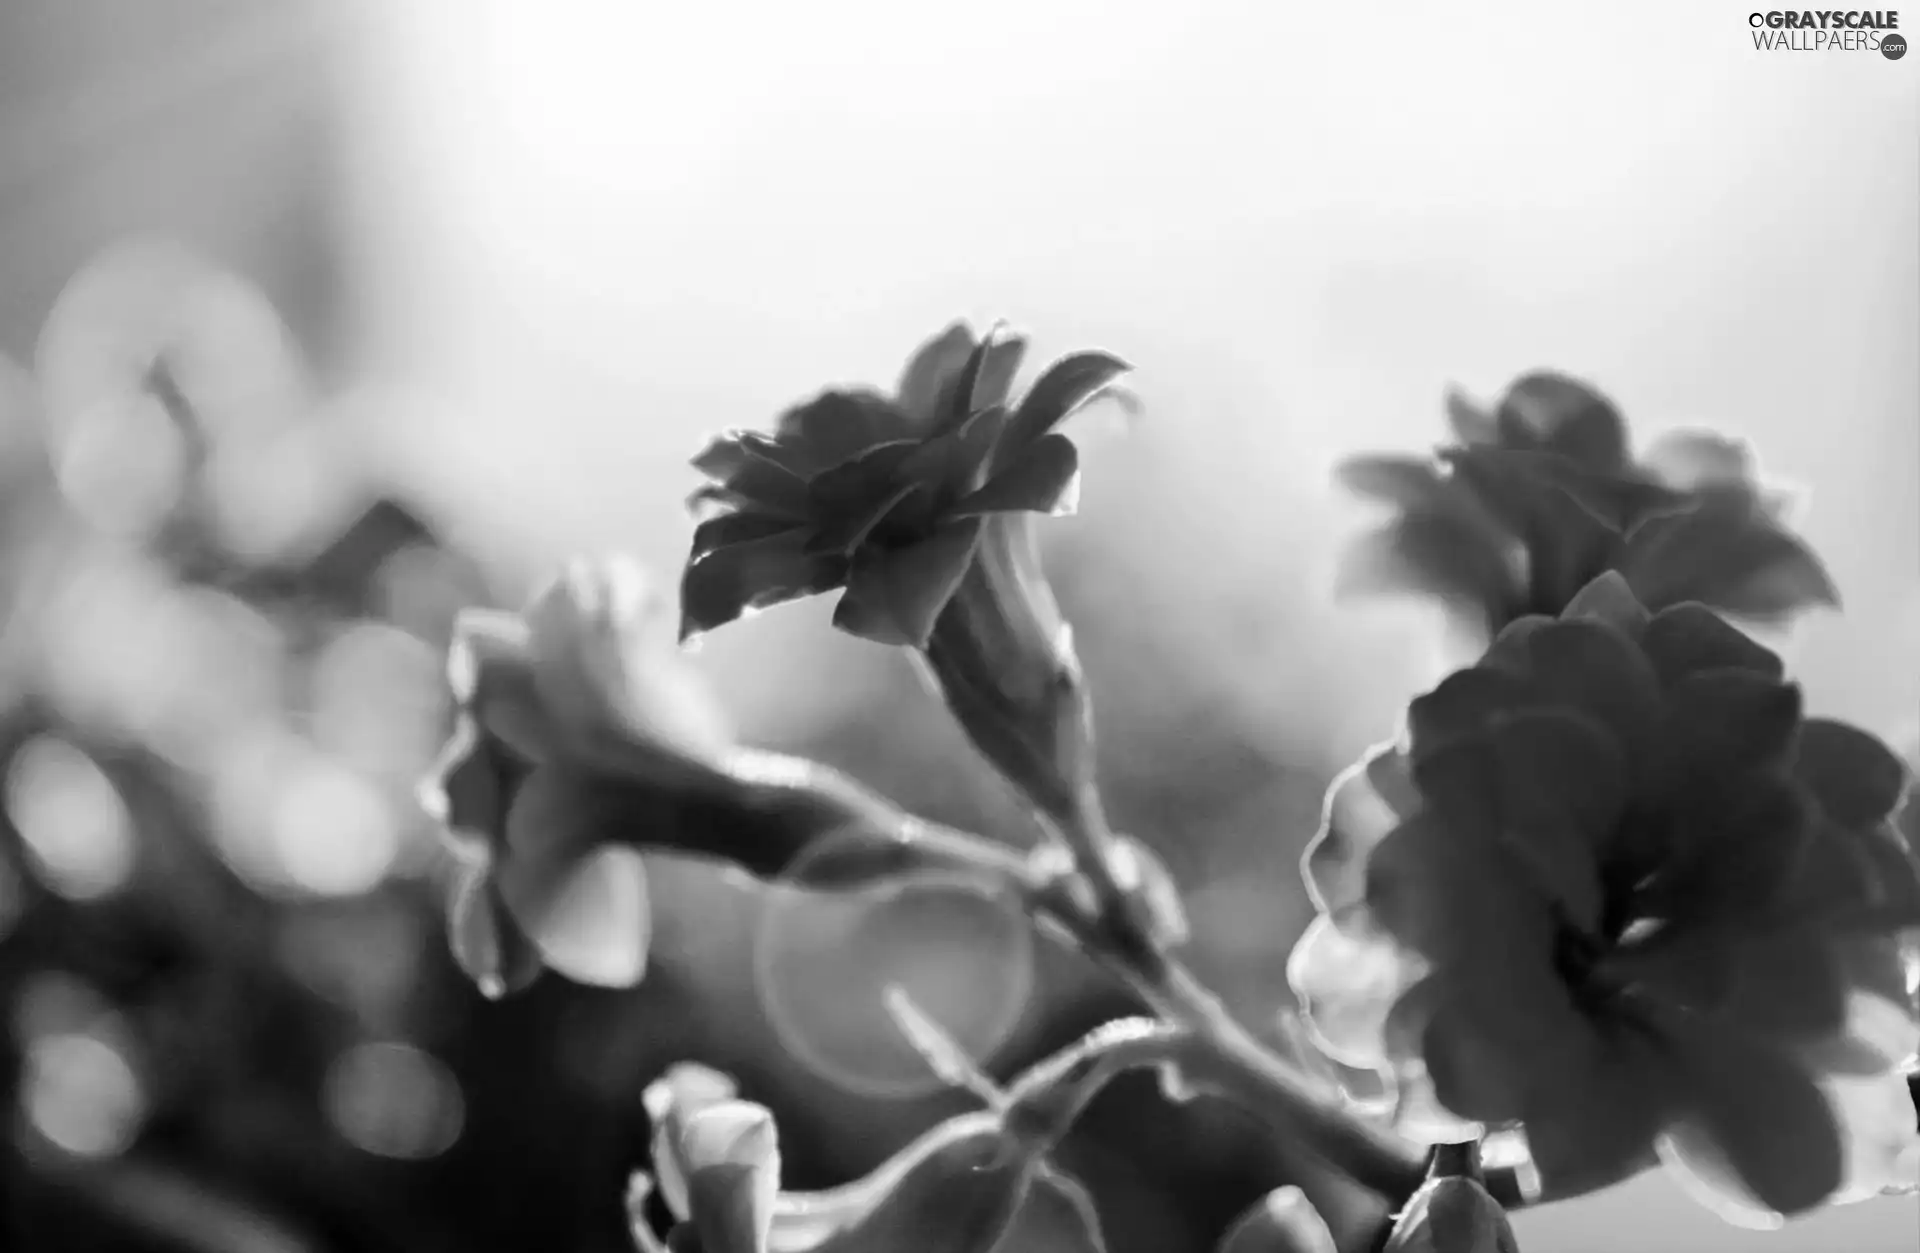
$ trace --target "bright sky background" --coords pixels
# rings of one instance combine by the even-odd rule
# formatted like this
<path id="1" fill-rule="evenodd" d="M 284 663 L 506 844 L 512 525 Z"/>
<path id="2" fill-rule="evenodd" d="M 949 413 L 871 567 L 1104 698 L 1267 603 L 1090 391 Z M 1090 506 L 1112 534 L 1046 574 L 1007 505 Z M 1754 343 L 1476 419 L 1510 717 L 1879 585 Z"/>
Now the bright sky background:
<path id="1" fill-rule="evenodd" d="M 1139 363 L 1146 424 L 1091 453 L 1083 519 L 1067 525 L 1116 595 L 1155 597 L 1154 614 L 1192 643 L 1194 678 L 1257 728 L 1307 704 L 1325 710 L 1328 762 L 1377 737 L 1428 669 L 1411 624 L 1390 616 L 1298 609 L 1330 540 L 1355 520 L 1323 490 L 1327 461 L 1347 448 L 1421 446 L 1439 438 L 1441 389 L 1454 380 L 1485 396 L 1522 369 L 1549 364 L 1594 377 L 1647 434 L 1701 422 L 1753 437 L 1768 467 L 1813 488 L 1807 534 L 1832 563 L 1850 611 L 1807 628 L 1795 663 L 1814 707 L 1892 731 L 1920 701 L 1920 56 L 1755 52 L 1742 6 L 1715 3 L 1461 4 L 987 0 L 936 9 L 891 0 L 688 4 L 417 0 L 375 7 L 363 105 L 372 151 L 356 183 L 365 364 L 384 394 L 411 398 L 376 428 L 482 518 L 508 498 L 540 528 L 508 536 L 535 561 L 581 546 L 630 548 L 667 571 L 683 556 L 684 461 L 710 427 L 762 424 L 790 399 L 834 379 L 890 380 L 902 354 L 953 315 L 1007 316 L 1035 331 L 1043 354 L 1099 342 Z M 1915 1202 L 1855 1207 L 1769 1238 L 1723 1228 L 1657 1180 L 1521 1220 L 1531 1253 L 1597 1253 L 1616 1248 L 1911 1253 Z M 854 650 L 803 610 L 767 617 L 714 641 L 712 669 L 759 724 L 859 697 Z M 1222 623 L 1287 612 L 1290 638 L 1251 646 Z M 796 690 L 795 652 L 809 656 L 819 690 Z"/>

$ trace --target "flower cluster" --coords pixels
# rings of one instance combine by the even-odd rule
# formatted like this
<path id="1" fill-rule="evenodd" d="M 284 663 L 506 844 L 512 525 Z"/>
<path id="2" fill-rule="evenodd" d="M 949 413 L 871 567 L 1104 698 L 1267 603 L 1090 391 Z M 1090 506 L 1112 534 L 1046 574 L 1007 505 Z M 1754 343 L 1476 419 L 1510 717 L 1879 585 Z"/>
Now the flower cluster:
<path id="1" fill-rule="evenodd" d="M 1128 369 L 1104 351 L 1062 357 L 1013 400 L 1025 339 L 953 325 L 918 348 L 893 391 L 839 387 L 787 411 L 769 433 L 725 432 L 699 455 L 693 544 L 681 582 L 680 643 L 771 605 L 838 590 L 836 627 L 908 651 L 974 745 L 1057 840 L 1030 856 L 910 817 L 825 767 L 739 746 L 673 644 L 659 596 L 629 567 L 577 565 L 521 615 L 471 615 L 454 650 L 461 727 L 431 797 L 474 861 L 455 911 L 455 952 L 485 987 L 516 987 L 544 964 L 591 983 L 632 983 L 647 962 L 646 856 L 701 856 L 760 875 L 778 874 L 827 835 L 856 834 L 838 882 L 870 882 L 936 865 L 1009 889 L 1042 928 L 1114 974 L 1153 1018 L 1088 1037 L 1000 1091 L 965 1066 L 924 1049 L 939 1076 L 985 1096 L 989 1109 L 939 1123 L 864 1178 L 823 1193 L 783 1191 L 776 1120 L 720 1073 L 683 1064 L 647 1089 L 653 1158 L 631 1194 L 634 1239 L 646 1253 L 915 1249 L 981 1253 L 1035 1223 L 1047 1248 L 1104 1249 L 1095 1201 L 1049 1158 L 1085 1105 L 1119 1069 L 1155 1067 L 1170 1098 L 1208 1092 L 1245 1104 L 1381 1203 L 1374 1222 L 1332 1224 L 1298 1188 L 1276 1187 L 1220 1234 L 1219 1252 L 1514 1253 L 1504 1207 L 1605 1189 L 1663 1162 L 1730 1220 L 1761 1223 L 1916 1184 L 1920 1137 L 1907 1087 L 1920 1044 L 1920 870 L 1900 815 L 1912 778 L 1893 753 L 1860 729 L 1808 714 L 1779 657 L 1729 620 L 1777 624 L 1839 596 L 1740 443 L 1683 431 L 1634 454 L 1620 413 L 1592 387 L 1559 373 L 1522 376 L 1490 413 L 1453 398 L 1454 442 L 1431 459 L 1365 455 L 1344 463 L 1342 481 L 1398 510 L 1347 554 L 1346 589 L 1433 594 L 1472 622 L 1485 652 L 1410 704 L 1402 733 L 1336 779 L 1302 867 L 1317 914 L 1285 966 L 1321 1059 L 1282 1057 L 1241 1025 L 1174 952 L 1186 937 L 1180 894 L 1149 846 L 1108 830 L 1095 783 L 1091 708 L 1070 635 L 1034 548 L 1033 518 L 1074 507 L 1080 458 L 1058 426 Z M 1326 1060 L 1380 1073 L 1395 1099 L 1378 1109 L 1338 1092 Z M 1479 1164 L 1494 1139 L 1524 1148 L 1532 1176 Z"/>
<path id="2" fill-rule="evenodd" d="M 1657 1153 L 1715 1199 L 1765 1215 L 1801 1213 L 1849 1191 L 1893 1184 L 1884 1145 L 1856 1139 L 1838 1095 L 1849 1080 L 1877 1080 L 1887 1106 L 1904 1103 L 1904 1067 L 1920 1043 L 1906 931 L 1920 925 L 1920 870 L 1890 821 L 1908 783 L 1901 763 L 1879 742 L 1839 722 L 1806 717 L 1777 657 L 1698 604 L 1648 613 L 1617 574 L 1590 583 L 1558 617 L 1530 616 L 1508 625 L 1479 664 L 1454 674 L 1409 707 L 1405 734 L 1342 776 L 1304 864 L 1320 917 L 1293 956 L 1291 978 L 1330 1054 L 1425 1087 L 1445 1112 L 1487 1128 L 1519 1124 L 1548 1189 L 1581 1191 L 1631 1175 Z"/>
<path id="3" fill-rule="evenodd" d="M 1586 582 L 1609 570 L 1619 571 L 1642 602 L 1655 610 L 1688 601 L 1758 623 L 1786 622 L 1809 607 L 1838 604 L 1838 595 L 1822 564 L 1787 525 L 1793 493 L 1761 483 L 1751 451 L 1743 444 L 1711 432 L 1683 429 L 1662 437 L 1635 459 L 1624 419 L 1611 401 L 1584 382 L 1552 371 L 1517 378 L 1491 413 L 1454 394 L 1447 405 L 1455 439 L 1429 458 L 1377 454 L 1351 457 L 1337 471 L 1348 490 L 1394 507 L 1392 519 L 1353 543 L 1344 558 L 1340 586 L 1345 593 L 1411 593 L 1439 598 L 1483 642 L 1518 617 L 1558 611 Z"/>

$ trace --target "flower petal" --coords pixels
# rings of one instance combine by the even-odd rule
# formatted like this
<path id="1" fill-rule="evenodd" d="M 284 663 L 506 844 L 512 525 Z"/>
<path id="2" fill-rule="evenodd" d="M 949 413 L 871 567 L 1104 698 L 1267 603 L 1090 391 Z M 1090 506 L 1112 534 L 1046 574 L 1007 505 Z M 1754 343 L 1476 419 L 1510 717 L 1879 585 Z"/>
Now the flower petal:
<path id="1" fill-rule="evenodd" d="M 1797 685 L 1774 681 L 1746 669 L 1695 671 L 1669 689 L 1666 705 L 1666 735 L 1679 771 L 1691 775 L 1780 768 L 1795 749 L 1801 726 L 1802 697 Z"/>
<path id="2" fill-rule="evenodd" d="M 1581 589 L 1562 611 L 1562 618 L 1589 618 L 1606 624 L 1633 639 L 1639 639 L 1650 622 L 1651 616 L 1647 610 L 1633 595 L 1623 576 L 1610 570 L 1595 578 Z"/>
<path id="3" fill-rule="evenodd" d="M 1490 633 L 1505 623 L 1519 609 L 1523 591 L 1522 569 L 1514 541 L 1445 515 L 1423 512 L 1395 520 L 1351 542 L 1340 556 L 1334 591 L 1336 598 L 1406 594 L 1437 597 L 1457 609 L 1479 614 Z"/>
<path id="4" fill-rule="evenodd" d="M 494 999 L 522 990 L 540 974 L 541 966 L 538 953 L 510 917 L 487 866 L 472 867 L 458 883 L 449 911 L 450 950 L 459 966 L 487 998 Z"/>
<path id="5" fill-rule="evenodd" d="M 1333 1237 L 1325 1222 L 1301 1189 L 1291 1185 L 1274 1189 L 1236 1220 L 1216 1248 L 1214 1253 L 1338 1253 Z"/>
<path id="6" fill-rule="evenodd" d="M 1344 928 L 1329 915 L 1317 915 L 1288 956 L 1287 975 L 1316 1049 L 1346 1066 L 1383 1071 L 1389 1066 L 1385 1035 L 1386 1021 L 1397 1000 L 1418 981 L 1422 966 L 1401 952 L 1388 938 L 1365 927 L 1364 911 L 1349 911 L 1350 919 Z"/>
<path id="7" fill-rule="evenodd" d="M 939 398 L 933 430 L 942 434 L 956 429 L 971 416 L 986 408 L 1003 407 L 1009 404 L 1013 380 L 1024 358 L 1027 343 L 1023 337 L 1009 334 L 1004 323 L 994 323 L 973 348 L 948 389 Z"/>
<path id="8" fill-rule="evenodd" d="M 1882 822 L 1898 806 L 1909 784 L 1909 774 L 1900 759 L 1879 739 L 1850 725 L 1825 718 L 1808 718 L 1802 725 L 1793 765 L 1794 775 L 1808 788 L 1830 816 L 1844 825 L 1863 827 Z"/>
<path id="9" fill-rule="evenodd" d="M 1630 767 L 1637 766 L 1637 758 L 1648 751 L 1652 734 L 1659 724 L 1660 702 L 1658 681 L 1647 657 L 1624 633 L 1594 619 L 1578 618 L 1547 623 L 1525 635 L 1524 650 L 1528 677 L 1538 700 L 1580 713 L 1605 727 L 1627 755 Z"/>
<path id="10" fill-rule="evenodd" d="M 1446 391 L 1444 402 L 1450 428 L 1461 443 L 1469 445 L 1483 445 L 1498 442 L 1498 428 L 1493 415 L 1470 400 L 1459 388 L 1451 386 Z"/>
<path id="11" fill-rule="evenodd" d="M 907 500 L 922 489 L 912 481 L 896 486 L 890 493 L 876 497 L 862 508 L 852 508 L 823 522 L 805 544 L 805 551 L 811 554 L 848 558 L 855 550 L 870 539 L 874 530 L 899 510 Z"/>
<path id="12" fill-rule="evenodd" d="M 1720 780 L 1695 780 L 1668 803 L 1668 824 L 1656 833 L 1666 844 L 1652 876 L 1635 895 L 1649 915 L 1688 925 L 1706 925 L 1711 921 L 1771 922 L 1791 903 L 1797 874 L 1818 833 L 1815 818 L 1799 790 L 1763 774 Z"/>
<path id="13" fill-rule="evenodd" d="M 951 599 L 971 564 L 980 535 L 980 522 L 971 520 L 944 527 L 925 540 L 901 549 L 884 550 L 868 547 L 856 555 L 847 582 L 847 589 L 834 613 L 834 626 L 878 643 L 923 646 L 932 632 L 935 621 Z"/>
<path id="14" fill-rule="evenodd" d="M 806 466 L 809 476 L 816 475 L 880 444 L 911 439 L 920 433 L 918 424 L 890 399 L 869 388 L 829 390 L 785 412 L 779 420 L 775 438 L 789 457 Z"/>
<path id="15" fill-rule="evenodd" d="M 1302 856 L 1302 873 L 1308 893 L 1320 913 L 1337 913 L 1362 903 L 1365 889 L 1365 860 L 1374 847 L 1415 811 L 1420 802 L 1407 769 L 1408 763 L 1393 744 L 1383 744 L 1335 778 L 1325 795 L 1320 826 Z"/>
<path id="16" fill-rule="evenodd" d="M 1671 1063 L 1683 1085 L 1685 1106 L 1659 1145 L 1662 1157 L 1700 1201 L 1729 1221 L 1742 1225 L 1773 1227 L 1785 1216 L 1802 1214 L 1826 1202 L 1845 1180 L 1842 1143 L 1835 1116 L 1822 1090 L 1790 1055 L 1738 1026 L 1710 1017 L 1668 1014 L 1657 1024 L 1670 1049 Z"/>
<path id="17" fill-rule="evenodd" d="M 1507 848 L 1526 869 L 1534 884 L 1560 906 L 1566 920 L 1589 934 L 1599 931 L 1603 905 L 1600 866 L 1628 800 L 1624 758 L 1620 750 L 1599 725 L 1579 716 L 1546 711 L 1512 716 L 1488 737 L 1496 762 L 1495 782 L 1500 832 Z"/>
<path id="18" fill-rule="evenodd" d="M 1524 546 L 1528 565 L 1529 609 L 1557 614 L 1590 581 L 1610 567 L 1621 540 L 1617 531 L 1564 487 L 1543 476 L 1523 457 L 1498 449 L 1477 448 L 1450 450 L 1446 455 L 1455 480 L 1468 491 Z"/>
<path id="19" fill-rule="evenodd" d="M 1537 371 L 1520 376 L 1510 386 L 1495 412 L 1495 420 L 1505 446 L 1516 448 L 1538 448 L 1594 468 L 1612 470 L 1627 465 L 1627 425 L 1612 401 L 1584 381 L 1555 371 Z"/>
<path id="20" fill-rule="evenodd" d="M 946 514 L 953 518 L 977 517 L 996 512 L 1021 511 L 1060 515 L 1072 512 L 1077 499 L 1078 457 L 1074 444 L 1066 437 L 1056 433 L 1046 435 L 1009 461 L 979 489 L 959 501 Z"/>
<path id="21" fill-rule="evenodd" d="M 1667 608 L 1654 615 L 1641 639 L 1642 647 L 1651 661 L 1664 686 L 1672 686 L 1691 673 L 1703 670 L 1742 669 L 1777 682 L 1785 672 L 1781 658 L 1702 604 L 1689 602 Z"/>
<path id="22" fill-rule="evenodd" d="M 895 398 L 899 409 L 924 430 L 930 430 L 947 416 L 955 387 L 979 341 L 965 320 L 957 320 L 919 346 L 910 356 L 896 385 Z"/>
<path id="23" fill-rule="evenodd" d="M 548 966 L 574 982 L 603 987 L 632 987 L 645 975 L 652 932 L 652 918 L 644 863 L 636 850 L 606 844 L 585 856 L 569 856 L 562 846 L 550 857 L 519 856 L 503 859 L 497 872 L 501 898 Z"/>
<path id="24" fill-rule="evenodd" d="M 687 1119 L 681 1135 L 691 1222 L 698 1232 L 701 1253 L 766 1253 L 779 1188 L 781 1164 L 775 1125 L 770 1111 L 746 1101 L 729 1101 L 704 1108 Z"/>
<path id="25" fill-rule="evenodd" d="M 1643 601 L 1656 611 L 1688 600 L 1738 616 L 1766 622 L 1785 620 L 1811 607 L 1838 607 L 1840 597 L 1822 562 L 1799 538 L 1754 511 L 1749 501 L 1704 497 L 1688 509 L 1648 518 L 1629 535 L 1618 565 Z"/>
<path id="26" fill-rule="evenodd" d="M 790 520 L 806 517 L 806 491 L 804 478 L 770 453 L 774 444 L 758 432 L 734 430 L 717 435 L 692 459 L 691 464 L 737 498 Z"/>
<path id="27" fill-rule="evenodd" d="M 1655 439 L 1639 458 L 1640 464 L 1669 486 L 1685 491 L 1694 491 L 1705 487 L 1752 483 L 1757 479 L 1758 469 L 1750 443 L 1709 430 L 1684 428 L 1671 431 Z"/>
<path id="28" fill-rule="evenodd" d="M 1129 364 L 1108 352 L 1092 350 L 1072 354 L 1055 362 L 1044 371 L 1020 401 L 999 440 L 993 460 L 995 467 L 1004 467 L 1027 448 L 1089 402 L 1132 369 Z"/>
<path id="29" fill-rule="evenodd" d="M 1396 454 L 1364 454 L 1345 458 L 1334 466 L 1333 478 L 1340 487 L 1353 494 L 1392 505 L 1409 512 L 1446 512 L 1454 507 L 1437 463 L 1432 459 Z"/>
<path id="30" fill-rule="evenodd" d="M 829 555 L 806 553 L 804 532 L 796 530 L 719 549 L 689 563 L 683 575 L 681 591 L 681 636 L 683 640 L 730 623 L 746 613 L 826 591 L 843 584 L 847 562 Z"/>
<path id="31" fill-rule="evenodd" d="M 1434 689 L 1414 699 L 1407 708 L 1408 753 L 1417 758 L 1458 737 L 1486 733 L 1500 720 L 1519 710 L 1538 707 L 1525 680 L 1511 671 L 1484 665 L 1455 671 L 1440 682 Z"/>
<path id="32" fill-rule="evenodd" d="M 1366 906 L 1373 920 L 1397 941 L 1442 968 L 1547 965 L 1557 932 L 1548 896 L 1536 890 L 1493 833 L 1432 813 L 1423 813 L 1403 823 L 1373 849 L 1366 862 Z"/>
<path id="33" fill-rule="evenodd" d="M 707 518 L 696 526 L 689 560 L 696 560 L 723 547 L 769 538 L 803 525 L 789 518 L 758 512 L 750 507 L 744 511 L 728 512 Z"/>

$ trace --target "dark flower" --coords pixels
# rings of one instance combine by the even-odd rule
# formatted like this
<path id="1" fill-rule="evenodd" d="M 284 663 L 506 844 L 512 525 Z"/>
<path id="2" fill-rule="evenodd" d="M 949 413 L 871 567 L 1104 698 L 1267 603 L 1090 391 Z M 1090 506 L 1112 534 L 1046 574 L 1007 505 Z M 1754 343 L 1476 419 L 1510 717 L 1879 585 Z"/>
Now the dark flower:
<path id="1" fill-rule="evenodd" d="M 821 841 L 830 841 L 833 859 L 815 868 L 809 885 L 822 888 L 955 865 L 940 851 L 941 830 L 916 820 L 827 766 L 737 745 L 717 702 L 674 644 L 669 607 L 642 570 L 627 561 L 575 562 L 521 614 L 469 610 L 459 621 L 448 667 L 458 708 L 454 735 L 422 797 L 468 865 L 453 903 L 452 946 L 464 969 L 493 996 L 526 985 L 546 964 L 579 981 L 628 985 L 644 975 L 650 914 L 641 849 L 715 859 L 763 876 L 776 876 Z"/>
<path id="2" fill-rule="evenodd" d="M 781 1192 L 778 1135 L 771 1112 L 736 1097 L 733 1083 L 723 1075 L 693 1064 L 680 1064 L 649 1088 L 645 1099 L 654 1128 L 652 1174 L 637 1175 L 628 1197 L 635 1241 L 647 1253 L 897 1253 L 990 1253 L 1025 1214 L 1042 1209 L 1055 1247 L 1070 1253 L 1097 1253 L 1104 1247 L 1093 1203 L 1081 1184 L 1051 1165 L 1046 1157 L 1106 1077 L 1070 1070 L 1013 1097 L 1004 1109 L 957 1116 L 935 1126 L 859 1180 L 821 1192 Z M 644 1201 L 656 1188 L 676 1224 L 663 1243 L 644 1216 Z"/>
<path id="3" fill-rule="evenodd" d="M 1909 929 L 1920 924 L 1920 868 L 1891 819 L 1908 783 L 1902 764 L 1876 740 L 1840 722 L 1806 717 L 1777 657 L 1698 604 L 1648 614 L 1615 574 L 1582 591 L 1559 618 L 1525 617 L 1506 628 L 1483 659 L 1411 704 L 1403 742 L 1383 747 L 1336 781 L 1304 868 L 1319 913 L 1288 969 L 1322 1045 L 1338 1061 L 1385 1070 L 1468 1125 L 1521 1128 L 1548 1191 L 1563 1196 L 1608 1185 L 1661 1156 L 1727 1216 L 1791 1214 L 1889 1186 L 1914 1142 L 1911 1119 L 1861 1118 L 1863 1107 L 1891 1102 L 1920 1040 Z"/>
<path id="4" fill-rule="evenodd" d="M 696 528 L 682 591 L 683 636 L 710 630 L 755 609 L 843 588 L 833 620 L 842 630 L 877 642 L 910 646 L 974 743 L 994 765 L 1050 813 L 1072 804 L 1090 766 L 1089 713 L 1069 633 L 1042 574 L 1030 525 L 1033 515 L 1070 513 L 1077 496 L 1078 458 L 1073 442 L 1054 428 L 1117 380 L 1128 366 L 1103 351 L 1072 354 L 1046 369 L 1016 405 L 1008 399 L 1026 341 L 991 330 L 982 339 L 957 323 L 922 346 L 912 357 L 893 396 L 866 389 L 831 390 L 783 415 L 772 435 L 737 431 L 717 437 L 693 463 L 714 481 L 694 495 L 695 508 L 710 513 Z"/>
<path id="5" fill-rule="evenodd" d="M 1349 458 L 1337 470 L 1338 481 L 1354 493 L 1392 505 L 1396 513 L 1384 526 L 1360 538 L 1344 557 L 1339 586 L 1343 594 L 1409 593 L 1438 598 L 1481 642 L 1527 614 L 1557 614 L 1584 584 L 1607 570 L 1618 570 L 1642 602 L 1655 611 L 1688 600 L 1759 624 L 1784 623 L 1812 606 L 1837 606 L 1838 595 L 1819 560 L 1788 526 L 1791 493 L 1762 485 L 1749 447 L 1711 432 L 1681 429 L 1657 440 L 1637 459 L 1631 455 L 1626 424 L 1611 401 L 1584 382 L 1554 372 L 1536 372 L 1516 379 L 1492 414 L 1453 394 L 1447 404 L 1456 440 L 1429 458 L 1381 454 Z"/>

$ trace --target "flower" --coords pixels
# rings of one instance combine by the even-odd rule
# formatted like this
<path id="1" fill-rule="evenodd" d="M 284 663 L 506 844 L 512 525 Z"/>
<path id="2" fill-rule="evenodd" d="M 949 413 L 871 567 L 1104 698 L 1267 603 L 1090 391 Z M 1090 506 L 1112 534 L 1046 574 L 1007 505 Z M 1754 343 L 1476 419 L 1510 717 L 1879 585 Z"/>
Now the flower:
<path id="1" fill-rule="evenodd" d="M 1294 1186 L 1284 1186 L 1271 1191 L 1256 1205 L 1237 1218 L 1215 1249 L 1215 1253 L 1338 1253 L 1333 1237 L 1325 1222 L 1301 1189 Z"/>
<path id="2" fill-rule="evenodd" d="M 627 986 L 643 977 L 651 921 L 641 849 L 715 859 L 767 877 L 828 840 L 828 859 L 811 867 L 810 887 L 856 886 L 884 876 L 969 865 L 941 828 L 919 821 L 824 765 L 737 745 L 718 702 L 676 648 L 666 601 L 640 566 L 613 559 L 574 561 L 519 614 L 471 609 L 459 618 L 448 664 L 457 713 L 453 736 L 421 798 L 466 864 L 452 908 L 452 949 L 465 970 L 490 996 L 520 989 L 548 965 L 581 982 Z"/>
<path id="3" fill-rule="evenodd" d="M 1008 397 L 1027 344 L 991 328 L 983 338 L 957 322 L 915 351 L 892 397 L 870 389 L 832 389 L 784 414 L 772 435 L 734 430 L 714 439 L 693 463 L 713 481 L 694 494 L 693 506 L 709 515 L 697 525 L 682 588 L 684 637 L 710 630 L 753 610 L 841 588 L 835 626 L 865 639 L 915 648 L 930 679 L 984 756 L 1051 813 L 1072 802 L 1090 767 L 1088 710 L 1069 633 L 1042 575 L 1029 520 L 1033 514 L 1069 514 L 1077 502 L 1078 452 L 1056 426 L 1113 384 L 1129 367 L 1098 350 L 1071 354 L 1046 369 L 1016 405 Z"/>
<path id="4" fill-rule="evenodd" d="M 1612 402 L 1583 381 L 1549 371 L 1518 377 L 1490 415 L 1455 393 L 1447 401 L 1456 441 L 1431 458 L 1368 454 L 1343 461 L 1335 474 L 1348 490 L 1395 507 L 1388 523 L 1356 541 L 1343 558 L 1338 587 L 1342 594 L 1410 593 L 1439 598 L 1472 633 L 1484 640 L 1520 616 L 1558 613 L 1581 587 L 1606 570 L 1619 570 L 1644 605 L 1657 610 L 1690 600 L 1760 624 L 1784 623 L 1813 605 L 1837 606 L 1838 596 L 1822 564 L 1787 524 L 1793 494 L 1761 483 L 1752 452 L 1744 443 L 1707 431 L 1677 430 L 1652 443 L 1638 460 L 1630 456 L 1627 426 Z"/>
<path id="5" fill-rule="evenodd" d="M 1840 722 L 1801 716 L 1799 689 L 1782 679 L 1779 658 L 1698 604 L 1648 613 L 1614 573 L 1593 581 L 1558 618 L 1525 617 L 1504 629 L 1484 659 L 1413 702 L 1401 741 L 1381 747 L 1335 782 L 1303 868 L 1319 915 L 1293 954 L 1288 973 L 1321 1046 L 1337 1061 L 1384 1071 L 1458 1121 L 1522 1131 L 1548 1196 L 1567 1196 L 1610 1184 L 1661 1158 L 1729 1218 L 1770 1222 L 1845 1195 L 1852 1181 L 1886 1167 L 1884 1127 L 1864 1135 L 1843 1090 L 1857 1082 L 1891 1084 L 1920 1045 L 1909 934 L 1920 921 L 1920 868 L 1890 819 L 1908 783 L 1901 763 L 1875 739 Z"/>
<path id="6" fill-rule="evenodd" d="M 691 1229 L 701 1253 L 891 1253 L 906 1248 L 932 1253 L 989 1253 L 1018 1222 L 1044 1223 L 1052 1237 L 1045 1247 L 1094 1253 L 1103 1247 L 1096 1213 L 1083 1186 L 1050 1165 L 1045 1157 L 1108 1075 L 1069 1069 L 1018 1095 L 1003 1109 L 958 1116 L 936 1125 L 863 1178 L 822 1192 L 781 1192 L 777 1129 L 765 1107 L 737 1099 L 731 1079 L 704 1067 L 682 1062 L 648 1088 L 645 1099 L 654 1130 L 651 1174 L 636 1174 L 628 1195 L 633 1238 L 644 1253 L 686 1250 Z M 663 1244 L 644 1214 L 644 1203 L 657 1190 L 676 1224 Z"/>

